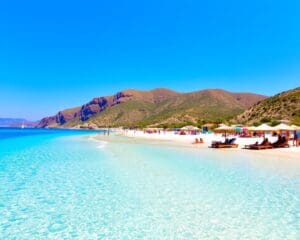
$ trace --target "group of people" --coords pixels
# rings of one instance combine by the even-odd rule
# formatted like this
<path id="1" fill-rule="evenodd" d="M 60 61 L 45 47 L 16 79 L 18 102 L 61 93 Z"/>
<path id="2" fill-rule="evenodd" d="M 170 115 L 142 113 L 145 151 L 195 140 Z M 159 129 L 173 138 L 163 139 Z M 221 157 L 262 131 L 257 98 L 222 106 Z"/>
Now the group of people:
<path id="1" fill-rule="evenodd" d="M 195 138 L 195 142 L 192 143 L 195 144 L 199 144 L 204 143 L 203 139 L 201 138 L 197 139 L 199 138 Z"/>
<path id="2" fill-rule="evenodd" d="M 257 141 L 255 144 L 251 144 L 255 146 L 260 145 L 269 145 L 274 147 L 279 146 L 284 144 L 288 145 L 288 137 L 284 136 L 283 136 L 280 134 L 278 134 L 278 140 L 273 143 L 269 142 L 269 140 L 268 138 L 264 138 L 264 140 L 259 144 Z M 296 132 L 298 131 L 294 131 L 293 138 L 293 146 L 294 146 L 298 147 L 300 144 L 300 140 L 299 133 Z"/>
<path id="3" fill-rule="evenodd" d="M 260 143 L 257 142 L 253 144 L 247 145 L 244 147 L 252 149 L 251 148 L 260 146 L 263 147 L 263 146 L 272 148 L 283 147 L 289 147 L 288 141 L 289 139 L 285 136 L 283 136 L 279 134 L 278 137 L 278 138 L 275 142 L 271 143 L 268 138 L 264 138 L 262 142 Z"/>

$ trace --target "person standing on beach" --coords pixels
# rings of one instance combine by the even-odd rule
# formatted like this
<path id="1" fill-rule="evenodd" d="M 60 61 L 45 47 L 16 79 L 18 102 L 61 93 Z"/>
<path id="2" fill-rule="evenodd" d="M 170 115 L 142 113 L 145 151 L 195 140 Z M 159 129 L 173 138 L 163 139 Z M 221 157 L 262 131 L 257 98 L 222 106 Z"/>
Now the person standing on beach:
<path id="1" fill-rule="evenodd" d="M 293 146 L 296 146 L 297 148 L 298 144 L 298 134 L 296 130 L 294 130 L 293 135 L 294 135 L 293 142 Z"/>

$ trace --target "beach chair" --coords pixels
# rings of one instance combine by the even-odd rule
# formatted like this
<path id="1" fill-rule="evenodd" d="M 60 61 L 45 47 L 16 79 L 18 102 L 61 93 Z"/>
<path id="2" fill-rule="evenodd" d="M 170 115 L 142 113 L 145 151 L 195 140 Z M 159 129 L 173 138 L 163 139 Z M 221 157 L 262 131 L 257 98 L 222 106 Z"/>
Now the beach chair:
<path id="1" fill-rule="evenodd" d="M 273 146 L 269 144 L 266 144 L 262 145 L 253 145 L 246 149 L 255 150 L 259 150 L 268 149 L 272 149 L 273 147 Z"/>
<path id="2" fill-rule="evenodd" d="M 282 148 L 289 147 L 289 140 L 284 137 L 283 137 L 281 141 L 273 143 L 272 146 L 275 148 Z"/>
<path id="3" fill-rule="evenodd" d="M 227 139 L 226 138 L 225 142 L 212 142 L 211 147 L 212 148 L 237 148 L 238 146 L 239 145 L 234 143 L 236 140 L 236 138 L 233 138 L 229 140 Z"/>
<path id="4" fill-rule="evenodd" d="M 268 138 L 265 139 L 261 142 L 263 143 L 258 144 L 257 142 L 254 144 L 249 145 L 245 145 L 245 149 L 256 150 L 271 149 L 273 148 L 272 144 L 268 141 Z"/>
<path id="5" fill-rule="evenodd" d="M 258 141 L 253 144 L 246 145 L 245 144 L 244 149 L 249 149 L 255 147 L 269 144 L 267 137 L 266 139 L 265 139 L 260 143 L 258 143 Z"/>

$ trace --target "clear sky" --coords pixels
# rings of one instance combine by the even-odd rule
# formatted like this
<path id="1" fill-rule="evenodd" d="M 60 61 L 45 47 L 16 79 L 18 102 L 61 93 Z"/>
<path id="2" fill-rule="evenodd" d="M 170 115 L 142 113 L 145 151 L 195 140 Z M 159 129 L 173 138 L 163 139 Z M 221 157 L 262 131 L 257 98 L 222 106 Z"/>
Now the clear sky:
<path id="1" fill-rule="evenodd" d="M 58 110 L 83 104 L 95 96 L 110 95 L 120 90 L 129 88 L 146 89 L 165 87 L 184 92 L 209 88 L 222 88 L 234 91 L 245 91 L 271 95 L 300 85 L 300 0 L 254 0 L 250 1 L 232 0 L 191 1 L 191 0 L 112 1 L 55 1 L 26 1 L 2 0 L 0 6 L 0 117 L 23 117 L 33 120 L 49 115 L 55 114 Z"/>

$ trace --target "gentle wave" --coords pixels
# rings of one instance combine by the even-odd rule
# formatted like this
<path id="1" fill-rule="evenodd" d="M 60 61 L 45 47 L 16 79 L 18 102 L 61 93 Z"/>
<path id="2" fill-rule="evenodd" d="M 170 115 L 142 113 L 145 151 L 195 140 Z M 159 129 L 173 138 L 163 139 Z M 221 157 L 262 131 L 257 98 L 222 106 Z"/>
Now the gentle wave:
<path id="1" fill-rule="evenodd" d="M 97 148 L 101 149 L 105 147 L 108 143 L 109 142 L 97 139 L 95 136 L 91 136 L 87 138 L 89 139 L 88 140 L 99 143 L 96 148 Z"/>

